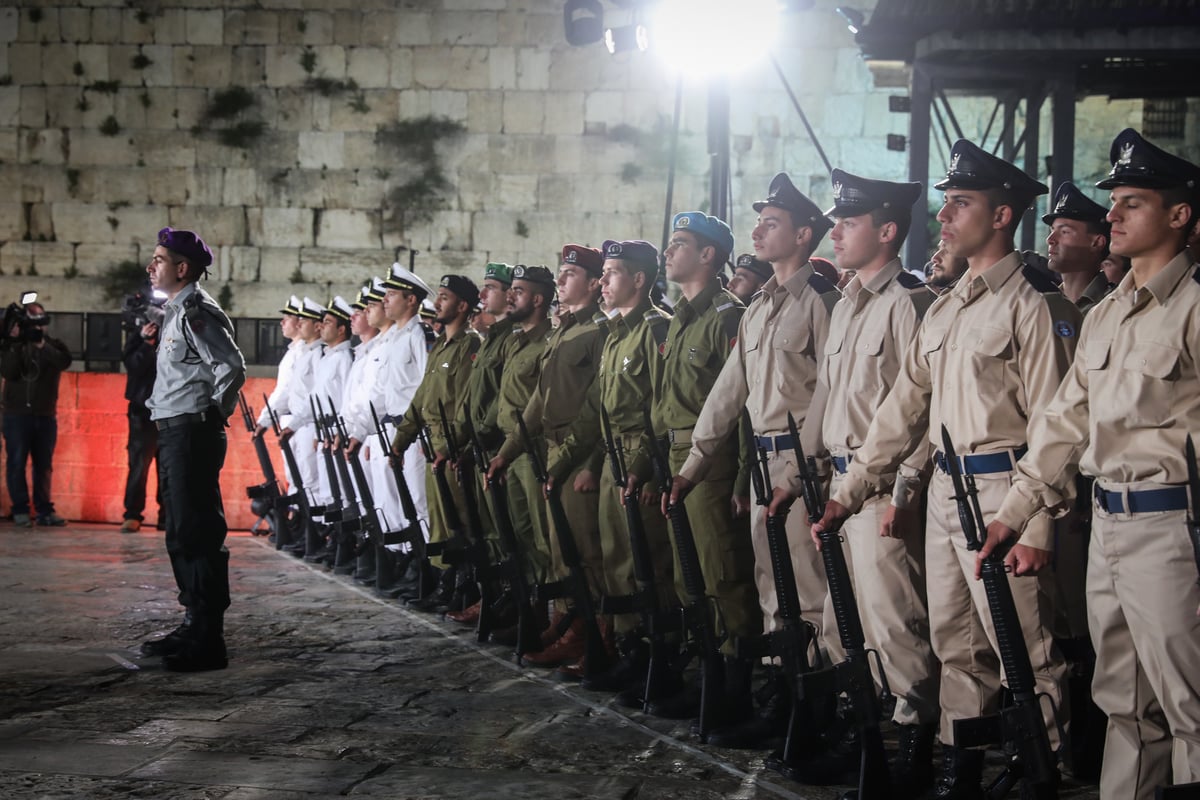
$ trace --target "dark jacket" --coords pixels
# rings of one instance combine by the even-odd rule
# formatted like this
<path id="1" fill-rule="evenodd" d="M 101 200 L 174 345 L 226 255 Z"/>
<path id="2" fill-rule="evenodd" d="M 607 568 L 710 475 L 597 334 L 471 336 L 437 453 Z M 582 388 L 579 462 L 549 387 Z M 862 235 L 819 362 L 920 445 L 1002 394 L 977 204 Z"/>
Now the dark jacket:
<path id="1" fill-rule="evenodd" d="M 46 335 L 44 346 L 39 348 L 28 342 L 10 342 L 0 356 L 0 376 L 4 377 L 3 396 L 4 414 L 27 414 L 39 416 L 55 416 L 61 373 L 73 362 L 70 353 L 64 342 Z"/>
<path id="2" fill-rule="evenodd" d="M 127 374 L 125 397 L 129 402 L 129 412 L 139 412 L 148 416 L 149 412 L 145 404 L 152 392 L 156 376 L 156 347 L 145 341 L 137 330 L 127 334 L 123 352 L 123 361 Z"/>

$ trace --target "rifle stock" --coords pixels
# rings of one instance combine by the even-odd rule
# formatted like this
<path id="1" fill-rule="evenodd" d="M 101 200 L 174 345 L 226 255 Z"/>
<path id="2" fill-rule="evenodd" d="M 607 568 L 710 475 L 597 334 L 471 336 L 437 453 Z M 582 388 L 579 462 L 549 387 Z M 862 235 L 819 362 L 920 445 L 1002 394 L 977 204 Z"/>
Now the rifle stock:
<path id="1" fill-rule="evenodd" d="M 1190 433 L 1186 437 L 1185 452 L 1187 466 L 1189 497 L 1190 502 L 1187 520 L 1187 531 L 1192 545 L 1194 558 L 1197 568 L 1198 575 L 1197 584 L 1200 585 L 1200 518 L 1200 473 L 1198 473 L 1196 452 L 1192 437 Z"/>
<path id="2" fill-rule="evenodd" d="M 425 558 L 426 543 L 414 501 L 401 465 L 391 455 L 392 445 L 382 424 L 373 403 L 368 403 L 371 415 L 380 444 L 380 457 L 387 458 L 392 475 L 400 497 L 402 512 L 405 516 L 406 526 L 398 530 L 384 530 L 380 540 L 382 545 L 408 544 L 416 557 Z"/>
<path id="3" fill-rule="evenodd" d="M 263 394 L 264 405 L 272 424 L 272 429 L 278 438 L 288 471 L 294 483 L 291 493 L 285 498 L 290 506 L 295 506 L 304 533 L 303 542 L 306 551 L 314 550 L 318 545 L 320 538 L 313 519 L 312 510 L 290 439 L 284 438 L 278 416 L 271 407 L 267 394 Z"/>

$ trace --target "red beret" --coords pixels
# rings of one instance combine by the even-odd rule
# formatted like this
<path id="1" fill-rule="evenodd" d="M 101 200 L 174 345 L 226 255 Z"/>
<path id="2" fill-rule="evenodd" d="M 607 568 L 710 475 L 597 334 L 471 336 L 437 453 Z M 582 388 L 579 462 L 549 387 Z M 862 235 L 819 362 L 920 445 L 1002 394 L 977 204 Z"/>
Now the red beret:
<path id="1" fill-rule="evenodd" d="M 598 249 L 577 244 L 567 244 L 562 248 L 561 259 L 562 263 L 576 265 L 596 277 L 600 277 L 603 267 L 604 257 Z"/>

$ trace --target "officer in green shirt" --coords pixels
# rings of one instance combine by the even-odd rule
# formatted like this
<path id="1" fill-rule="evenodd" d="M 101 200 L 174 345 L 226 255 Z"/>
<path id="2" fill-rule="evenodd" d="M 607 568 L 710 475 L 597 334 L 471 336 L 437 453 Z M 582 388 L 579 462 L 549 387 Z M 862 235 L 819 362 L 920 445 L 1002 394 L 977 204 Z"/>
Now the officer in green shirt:
<path id="1" fill-rule="evenodd" d="M 637 590 L 630 533 L 622 497 L 627 493 L 640 493 L 642 522 L 660 606 L 664 609 L 679 605 L 673 585 L 671 545 L 653 481 L 643 409 L 651 405 L 665 365 L 662 358 L 670 317 L 651 303 L 650 292 L 658 271 L 658 250 L 646 241 L 608 241 L 604 245 L 605 262 L 601 280 L 601 293 L 610 317 L 608 337 L 602 354 L 598 385 L 593 389 L 593 399 L 609 416 L 611 437 L 623 447 L 629 480 L 623 487 L 615 482 L 611 461 L 606 461 L 600 485 L 600 525 L 605 594 L 613 598 L 634 595 Z M 612 670 L 584 683 L 585 688 L 619 691 L 630 688 L 645 674 L 637 615 L 617 614 L 612 624 L 624 656 Z"/>
<path id="2" fill-rule="evenodd" d="M 655 393 L 654 426 L 656 433 L 667 438 L 669 467 L 673 476 L 682 466 L 690 452 L 692 429 L 737 338 L 738 326 L 746 306 L 722 286 L 718 274 L 735 245 L 731 230 L 723 221 L 699 212 L 686 212 L 675 215 L 666 253 L 666 278 L 680 285 L 681 293 L 668 329 L 661 383 Z M 739 433 L 735 430 L 721 446 L 713 468 L 683 502 L 691 525 L 707 594 L 714 600 L 713 618 L 727 663 L 729 719 L 752 707 L 749 699 L 751 664 L 734 658 L 738 639 L 757 636 L 761 628 L 761 614 L 753 578 L 754 559 L 750 536 L 748 471 L 739 478 Z M 673 717 L 684 716 L 697 699 L 691 692 L 649 707 L 650 713 Z M 675 531 L 671 530 L 674 553 L 675 587 L 680 598 L 688 598 L 680 566 Z"/>
<path id="3" fill-rule="evenodd" d="M 460 405 L 465 395 L 471 362 L 480 347 L 480 339 L 467 325 L 469 314 L 480 298 L 475 282 L 462 275 L 446 275 L 441 278 L 435 299 L 435 320 L 444 328 L 430 350 L 425 374 L 410 407 L 399 424 L 393 442 L 393 454 L 404 453 L 418 437 L 417 411 L 429 427 L 435 460 L 427 471 L 426 483 L 429 502 L 430 543 L 443 542 L 451 537 L 434 476 L 434 467 L 446 468 L 453 504 L 462 516 L 463 494 L 457 478 L 446 462 L 449 450 L 439 408 L 439 400 L 449 412 Z M 423 611 L 450 604 L 453 598 L 457 571 L 435 556 L 429 560 L 434 569 L 442 569 L 437 591 L 430 596 L 412 604 Z M 452 430 L 455 440 L 460 444 L 464 442 L 461 430 Z"/>
<path id="4" fill-rule="evenodd" d="M 544 441 L 549 485 L 560 487 L 558 495 L 578 550 L 583 574 L 592 593 L 599 596 L 604 591 L 599 527 L 598 492 L 603 455 L 597 407 L 586 402 L 596 378 L 607 330 L 607 318 L 599 311 L 600 281 L 604 260 L 599 250 L 575 243 L 563 246 L 556 283 L 559 305 L 558 325 L 550 335 L 544 349 L 537 381 L 522 415 L 531 435 Z M 524 657 L 526 662 L 549 667 L 564 664 L 562 676 L 578 680 L 583 673 L 584 640 L 582 619 L 575 619 L 565 631 L 558 626 L 567 610 L 567 598 L 556 601 L 555 619 L 542 636 L 547 649 Z M 519 431 L 509 434 L 490 468 L 501 471 L 526 449 Z M 550 524 L 551 575 L 560 579 L 568 574 L 559 545 L 559 533 Z"/>

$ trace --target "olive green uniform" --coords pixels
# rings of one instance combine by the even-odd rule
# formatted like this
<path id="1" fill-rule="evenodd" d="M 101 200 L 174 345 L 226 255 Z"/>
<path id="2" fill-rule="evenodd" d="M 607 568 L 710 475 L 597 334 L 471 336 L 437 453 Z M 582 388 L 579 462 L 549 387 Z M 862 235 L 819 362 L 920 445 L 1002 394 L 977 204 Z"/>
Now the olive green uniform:
<path id="1" fill-rule="evenodd" d="M 418 437 L 417 411 L 429 427 L 432 445 L 436 452 L 447 456 L 449 451 L 445 430 L 440 417 L 439 401 L 445 405 L 448 417 L 464 398 L 472 360 L 480 346 L 480 338 L 472 331 L 465 329 L 449 339 L 444 333 L 436 340 L 429 354 L 425 374 L 410 407 L 398 425 L 393 444 L 393 452 L 404 452 Z M 451 536 L 431 465 L 427 471 L 426 482 L 429 504 L 430 543 L 444 541 Z M 461 517 L 464 509 L 462 488 L 451 470 L 447 476 L 453 502 Z M 461 444 L 464 440 L 461 430 L 453 430 L 453 436 Z M 440 558 L 434 557 L 429 560 L 436 567 L 445 567 Z"/>
<path id="2" fill-rule="evenodd" d="M 595 303 L 575 313 L 567 312 L 560 316 L 558 327 L 546 338 L 536 383 L 522 416 L 531 435 L 546 444 L 545 461 L 547 472 L 559 489 L 559 496 L 580 556 L 583 572 L 593 592 L 603 591 L 599 526 L 598 494 L 575 492 L 574 481 L 581 471 L 589 471 L 598 476 L 601 470 L 603 454 L 597 408 L 585 402 L 595 381 L 608 328 L 607 321 Z M 550 527 L 551 574 L 564 578 L 567 572 L 559 545 L 558 532 Z M 510 464 L 526 449 L 518 429 L 508 435 L 500 453 Z"/>
<path id="3" fill-rule="evenodd" d="M 627 315 L 612 318 L 602 355 L 599 378 L 592 397 L 608 414 L 613 439 L 624 448 L 627 472 L 645 482 L 652 478 L 643 409 L 652 403 L 656 388 L 661 384 L 664 362 L 661 356 L 670 318 L 645 298 Z M 624 488 L 616 483 L 610 461 L 606 460 L 600 486 L 600 530 L 606 595 L 616 597 L 631 595 L 637 591 L 630 534 L 623 502 Z M 667 608 L 678 604 L 673 585 L 671 544 L 664 519 L 658 506 L 640 505 L 641 519 L 660 603 Z M 614 631 L 621 634 L 636 626 L 625 614 L 614 621 Z"/>
<path id="4" fill-rule="evenodd" d="M 534 474 L 532 463 L 527 454 L 523 453 L 513 459 L 508 468 L 506 484 L 510 517 L 528 576 L 537 584 L 548 582 L 551 557 L 546 507 L 542 486 Z M 506 436 L 521 436 L 515 415 L 523 413 L 537 385 L 544 351 L 551 325 L 546 319 L 528 331 L 516 329 L 507 338 L 503 354 L 504 370 L 499 389 L 497 422 L 500 433 Z M 539 436 L 537 447 L 545 452 Z"/>
<path id="5" fill-rule="evenodd" d="M 663 379 L 655 397 L 654 422 L 656 433 L 667 436 L 669 468 L 675 475 L 686 460 L 691 446 L 691 433 L 700 411 L 736 341 L 738 326 L 746 306 L 722 287 L 716 276 L 694 299 L 680 298 L 669 326 L 664 351 Z M 708 596 L 714 598 L 724 654 L 734 656 L 737 638 L 757 635 L 762 625 L 753 573 L 754 559 L 748 515 L 737 518 L 732 517 L 731 496 L 749 487 L 739 487 L 739 435 L 734 431 L 716 456 L 717 464 L 683 501 L 692 529 Z M 680 598 L 687 598 L 674 530 L 669 528 L 674 546 L 675 588 Z"/>

